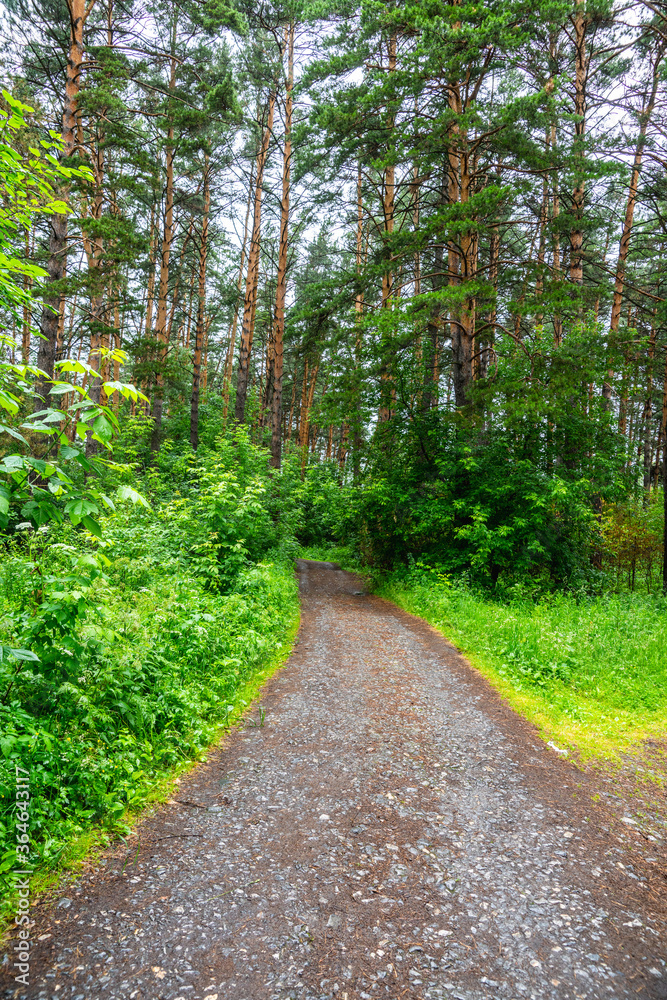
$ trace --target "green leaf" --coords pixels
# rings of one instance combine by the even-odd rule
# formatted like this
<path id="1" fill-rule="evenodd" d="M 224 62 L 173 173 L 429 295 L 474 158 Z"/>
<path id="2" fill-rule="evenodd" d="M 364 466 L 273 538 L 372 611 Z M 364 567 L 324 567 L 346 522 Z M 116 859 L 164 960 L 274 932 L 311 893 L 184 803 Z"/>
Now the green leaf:
<path id="1" fill-rule="evenodd" d="M 98 522 L 88 515 L 84 515 L 81 519 L 81 522 L 89 532 L 99 538 L 102 538 L 102 529 Z"/>
<path id="2" fill-rule="evenodd" d="M 93 513 L 99 513 L 99 506 L 93 502 L 82 497 L 78 497 L 69 501 L 65 506 L 65 511 L 70 517 L 70 519 L 75 526 L 79 524 L 83 518 Z"/>
<path id="3" fill-rule="evenodd" d="M 3 458 L 0 467 L 0 471 L 12 474 L 17 471 L 22 470 L 25 466 L 25 461 L 23 457 L 19 455 L 8 455 Z"/>
<path id="4" fill-rule="evenodd" d="M 14 429 L 3 424 L 0 424 L 0 432 L 8 434 L 15 439 L 18 440 L 28 446 L 28 442 L 24 436 Z"/>
<path id="5" fill-rule="evenodd" d="M 135 504 L 138 504 L 150 510 L 150 506 L 147 500 L 137 491 L 127 485 L 120 485 L 116 492 L 116 496 L 119 501 L 128 500 Z"/>
<path id="6" fill-rule="evenodd" d="M 2 645 L 0 645 L 0 664 L 9 657 L 18 660 L 26 660 L 36 662 L 40 662 L 40 658 L 36 654 L 29 650 Z"/>

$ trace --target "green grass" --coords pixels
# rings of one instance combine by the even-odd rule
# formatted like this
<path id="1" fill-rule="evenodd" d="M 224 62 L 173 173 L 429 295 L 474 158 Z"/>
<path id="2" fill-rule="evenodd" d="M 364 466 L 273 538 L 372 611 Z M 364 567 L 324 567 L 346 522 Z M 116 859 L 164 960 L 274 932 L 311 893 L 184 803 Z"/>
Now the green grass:
<path id="1" fill-rule="evenodd" d="M 667 608 L 663 599 L 644 595 L 623 594 L 583 600 L 562 594 L 538 601 L 497 602 L 455 585 L 441 575 L 416 570 L 409 576 L 389 576 L 380 583 L 377 593 L 425 620 L 452 641 L 490 681 L 513 708 L 538 725 L 544 735 L 577 750 L 583 758 L 609 758 L 638 747 L 648 738 L 667 739 Z"/>
<path id="2" fill-rule="evenodd" d="M 209 730 L 208 744 L 188 760 L 181 761 L 161 773 L 154 773 L 152 779 L 144 785 L 139 804 L 125 809 L 117 828 L 124 838 L 134 836 L 133 826 L 144 814 L 146 809 L 167 801 L 176 792 L 182 777 L 197 764 L 205 761 L 207 749 L 224 741 L 235 727 L 244 725 L 247 718 L 253 714 L 255 701 L 261 694 L 261 688 L 286 661 L 292 652 L 299 625 L 298 604 L 281 642 L 267 659 L 253 671 L 248 681 L 236 692 L 233 711 L 225 716 L 224 720 Z M 70 877 L 80 871 L 85 863 L 91 864 L 109 845 L 111 832 L 108 826 L 98 824 L 87 829 L 63 844 L 56 861 L 38 866 L 31 880 L 31 892 L 34 898 L 51 892 L 58 887 L 64 877 Z M 10 893 L 4 900 L 4 906 L 0 906 L 0 936 L 4 921 L 13 916 L 13 897 Z"/>
<path id="3" fill-rule="evenodd" d="M 8 704 L 0 705 L 0 870 L 9 874 L 15 865 L 15 763 L 29 771 L 31 793 L 30 826 L 35 892 L 57 880 L 58 873 L 109 841 L 109 836 L 128 833 L 135 818 L 146 805 L 165 796 L 174 777 L 200 758 L 247 709 L 261 685 L 289 654 L 299 619 L 298 593 L 292 567 L 285 563 L 260 562 L 242 570 L 231 593 L 219 594 L 178 555 L 173 557 L 145 525 L 134 540 L 123 525 L 123 552 L 87 590 L 87 614 L 76 618 L 68 636 L 42 640 L 42 649 L 56 649 L 54 661 L 26 665 L 15 681 Z M 25 605 L 28 625 L 31 621 L 30 600 L 35 577 L 28 554 L 18 548 L 0 569 L 0 642 L 17 645 L 17 608 Z M 66 574 L 72 554 L 57 544 L 40 555 L 45 579 L 52 579 L 47 597 L 61 611 L 72 606 Z M 13 891 L 7 878 L 4 893 L 7 913 Z"/>
<path id="4" fill-rule="evenodd" d="M 299 551 L 297 557 L 301 559 L 336 563 L 345 571 L 353 572 L 363 574 L 364 570 L 357 558 L 349 548 L 345 546 L 332 546 L 323 545 L 319 546 L 302 546 Z"/>

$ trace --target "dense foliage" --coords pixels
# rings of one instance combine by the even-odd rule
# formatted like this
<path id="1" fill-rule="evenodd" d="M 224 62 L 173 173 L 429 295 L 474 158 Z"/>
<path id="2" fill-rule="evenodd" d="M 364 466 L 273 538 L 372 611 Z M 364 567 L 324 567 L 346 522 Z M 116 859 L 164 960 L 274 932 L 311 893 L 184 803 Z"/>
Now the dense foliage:
<path id="1" fill-rule="evenodd" d="M 5 540 L 0 577 L 0 637 L 5 655 L 0 664 L 0 845 L 5 871 L 12 867 L 14 765 L 18 763 L 30 771 L 34 801 L 32 833 L 38 858 L 52 863 L 71 837 L 95 821 L 114 826 L 126 811 L 142 804 L 159 775 L 199 754 L 236 709 L 249 683 L 269 664 L 292 633 L 298 614 L 292 563 L 297 546 L 292 529 L 303 522 L 307 491 L 298 476 L 288 505 L 271 492 L 266 459 L 241 433 L 206 458 L 183 455 L 148 473 L 140 484 L 148 505 L 119 504 L 101 519 L 102 541 L 82 526 L 19 524 Z"/>
<path id="2" fill-rule="evenodd" d="M 297 614 L 290 566 L 301 547 L 344 546 L 366 565 L 425 598 L 431 579 L 459 581 L 440 588 L 433 616 L 452 629 L 458 616 L 488 634 L 486 654 L 517 689 L 526 685 L 651 714 L 661 712 L 661 599 L 667 435 L 664 128 L 667 24 L 660 6 L 595 0 L 485 0 L 477 6 L 384 0 L 264 3 L 157 0 L 6 0 L 0 138 L 0 693 L 2 795 L 8 797 L 12 761 L 30 762 L 39 804 L 34 820 L 34 849 L 48 861 L 87 823 L 114 823 L 166 769 L 197 754 L 289 632 Z M 10 868 L 13 813 L 2 814 L 2 865 Z M 636 624 L 637 641 L 609 623 L 624 616 Z M 641 669 L 621 671 L 621 658 L 637 654 Z"/>
<path id="3" fill-rule="evenodd" d="M 667 664 L 664 653 L 667 642 L 664 597 L 624 592 L 596 597 L 558 593 L 536 599 L 530 588 L 517 583 L 502 599 L 475 590 L 465 581 L 415 563 L 411 568 L 385 576 L 379 583 L 380 593 L 441 629 L 482 668 L 512 704 L 552 735 L 591 754 L 602 754 L 635 744 L 651 736 L 661 739 L 667 720 Z"/>

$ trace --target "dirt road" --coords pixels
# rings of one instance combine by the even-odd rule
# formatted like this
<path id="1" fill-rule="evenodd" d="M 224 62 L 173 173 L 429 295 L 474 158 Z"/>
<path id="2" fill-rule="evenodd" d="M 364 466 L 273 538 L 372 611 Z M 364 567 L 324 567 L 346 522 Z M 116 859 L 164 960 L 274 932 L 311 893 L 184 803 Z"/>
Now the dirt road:
<path id="1" fill-rule="evenodd" d="M 511 712 L 447 642 L 424 624 L 376 598 L 360 594 L 361 582 L 326 563 L 299 563 L 303 608 L 300 641 L 286 667 L 272 678 L 262 696 L 264 723 L 237 731 L 182 783 L 176 798 L 142 823 L 139 838 L 79 880 L 39 921 L 29 989 L 16 988 L 6 977 L 4 997 L 141 1000 L 353 1000 L 415 998 L 451 1000 L 667 998 L 665 915 L 655 850 L 593 800 L 592 781 L 539 740 L 531 727 Z"/>

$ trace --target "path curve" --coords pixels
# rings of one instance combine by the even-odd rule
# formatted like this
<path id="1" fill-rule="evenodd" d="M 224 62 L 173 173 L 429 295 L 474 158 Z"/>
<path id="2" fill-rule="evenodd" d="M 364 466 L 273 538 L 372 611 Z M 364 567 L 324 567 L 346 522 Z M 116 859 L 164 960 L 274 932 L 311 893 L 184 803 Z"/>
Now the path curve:
<path id="1" fill-rule="evenodd" d="M 288 663 L 263 689 L 264 725 L 236 731 L 181 783 L 177 798 L 140 824 L 140 839 L 82 877 L 39 921 L 40 942 L 32 958 L 32 986 L 15 990 L 8 978 L 3 996 L 63 1000 L 368 1000 L 374 998 L 433 1000 L 588 1000 L 667 997 L 663 908 L 658 901 L 652 862 L 627 853 L 623 835 L 603 805 L 592 802 L 586 776 L 547 747 L 446 641 L 425 624 L 363 591 L 362 582 L 330 563 L 298 563 L 302 601 L 300 641 Z"/>

